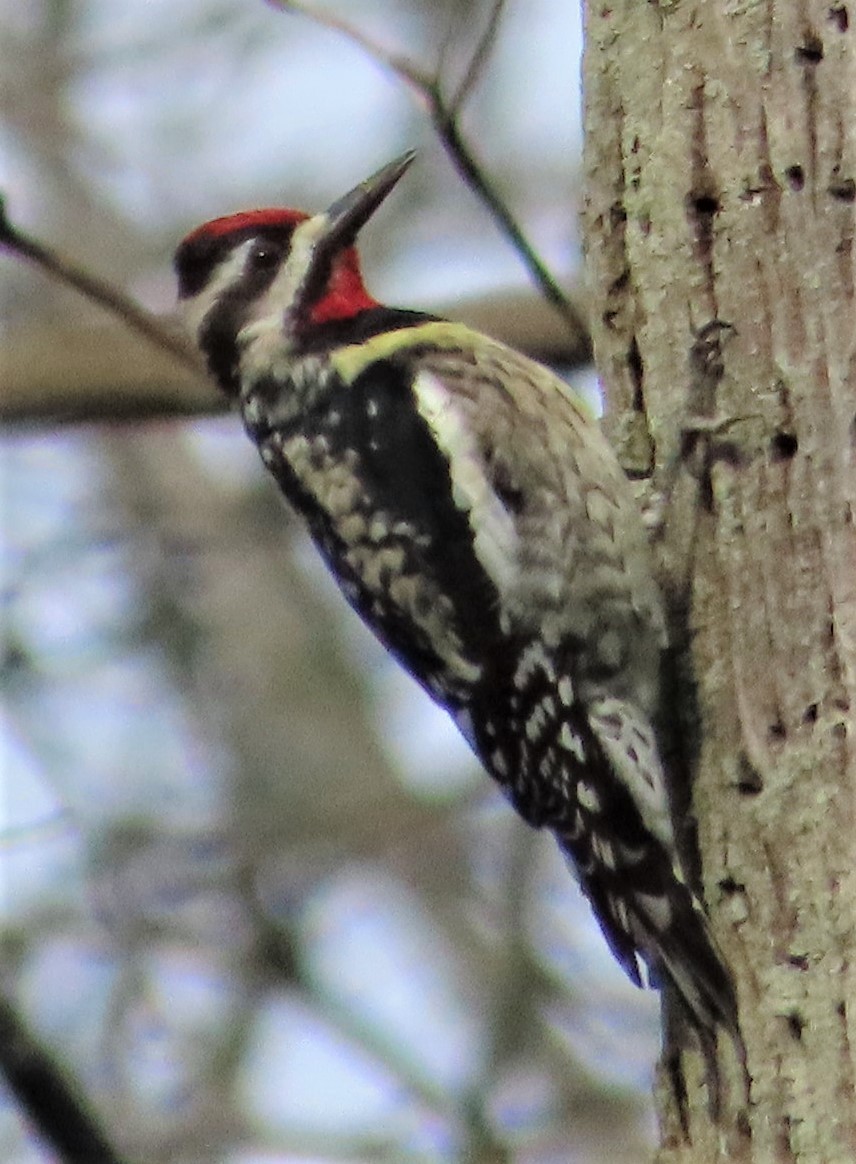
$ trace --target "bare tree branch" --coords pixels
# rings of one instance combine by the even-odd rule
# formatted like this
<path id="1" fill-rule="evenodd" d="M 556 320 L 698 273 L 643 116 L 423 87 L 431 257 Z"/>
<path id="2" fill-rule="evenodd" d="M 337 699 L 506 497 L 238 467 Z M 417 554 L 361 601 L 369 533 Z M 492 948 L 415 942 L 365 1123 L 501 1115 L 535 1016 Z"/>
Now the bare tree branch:
<path id="1" fill-rule="evenodd" d="M 227 410 L 227 401 L 207 375 L 178 364 L 170 353 L 153 347 L 149 340 L 130 330 L 121 319 L 114 323 L 59 326 L 55 321 L 6 329 L 0 383 L 0 424 L 71 423 L 213 415 Z M 585 365 L 589 359 L 587 331 L 573 335 L 534 289 L 522 288 L 472 299 L 429 303 L 430 312 L 485 332 L 539 360 L 572 369 Z M 582 291 L 578 298 L 582 310 Z"/>
<path id="2" fill-rule="evenodd" d="M 407 57 L 390 51 L 358 28 L 335 14 L 305 4 L 300 0 L 268 0 L 275 8 L 304 16 L 321 26 L 340 33 L 360 47 L 379 64 L 389 70 L 408 86 L 426 109 L 439 139 L 458 172 L 487 208 L 491 216 L 519 254 L 533 281 L 550 304 L 563 318 L 574 334 L 588 331 L 575 308 L 530 243 L 519 224 L 477 160 L 461 132 L 458 118 L 462 105 L 482 71 L 489 52 L 495 41 L 503 3 L 497 2 L 485 33 L 480 39 L 461 84 L 452 99 L 446 100 L 439 74 L 429 74 Z"/>
<path id="3" fill-rule="evenodd" d="M 127 325 L 190 369 L 200 372 L 204 371 L 201 359 L 188 340 L 171 329 L 167 323 L 146 309 L 114 285 L 93 275 L 70 261 L 60 256 L 49 247 L 26 234 L 11 223 L 7 216 L 4 202 L 0 198 L 0 247 L 32 262 L 61 282 L 71 287 L 124 321 Z"/>
<path id="4" fill-rule="evenodd" d="M 122 1164 L 122 1159 L 108 1141 L 102 1130 L 50 1056 L 26 1027 L 7 998 L 0 997 L 0 1069 L 10 1089 L 42 1139 L 49 1144 L 63 1164 Z"/>

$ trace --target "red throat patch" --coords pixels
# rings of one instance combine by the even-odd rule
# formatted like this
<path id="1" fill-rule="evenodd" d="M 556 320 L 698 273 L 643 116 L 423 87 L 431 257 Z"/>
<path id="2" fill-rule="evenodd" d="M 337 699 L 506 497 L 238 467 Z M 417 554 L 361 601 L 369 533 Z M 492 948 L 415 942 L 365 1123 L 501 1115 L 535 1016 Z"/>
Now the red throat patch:
<path id="1" fill-rule="evenodd" d="M 363 284 L 358 255 L 355 247 L 350 247 L 335 257 L 326 289 L 320 298 L 315 302 L 310 311 L 311 322 L 316 325 L 330 321 L 348 319 L 364 311 L 378 306 L 377 301 L 370 296 Z"/>

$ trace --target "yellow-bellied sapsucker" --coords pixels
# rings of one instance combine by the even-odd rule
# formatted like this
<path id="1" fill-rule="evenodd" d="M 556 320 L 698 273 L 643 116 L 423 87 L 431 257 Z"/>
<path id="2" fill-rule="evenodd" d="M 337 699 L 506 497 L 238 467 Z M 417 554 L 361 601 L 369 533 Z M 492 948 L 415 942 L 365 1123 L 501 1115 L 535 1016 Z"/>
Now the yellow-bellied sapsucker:
<path id="1" fill-rule="evenodd" d="M 246 429 L 285 496 L 300 513 L 345 596 L 391 653 L 451 715 L 476 754 L 528 824 L 549 829 L 570 859 L 617 960 L 638 985 L 640 955 L 657 984 L 673 984 L 698 1030 L 736 1029 L 735 996 L 700 904 L 685 881 L 676 850 L 666 782 L 653 727 L 665 635 L 660 600 L 650 568 L 644 531 L 628 483 L 592 416 L 572 391 L 549 370 L 486 336 L 424 314 L 381 306 L 365 291 L 354 244 L 357 233 L 397 182 L 413 158 L 406 154 L 315 217 L 285 209 L 256 210 L 214 220 L 190 233 L 176 253 L 180 303 L 212 374 L 241 410 Z"/>

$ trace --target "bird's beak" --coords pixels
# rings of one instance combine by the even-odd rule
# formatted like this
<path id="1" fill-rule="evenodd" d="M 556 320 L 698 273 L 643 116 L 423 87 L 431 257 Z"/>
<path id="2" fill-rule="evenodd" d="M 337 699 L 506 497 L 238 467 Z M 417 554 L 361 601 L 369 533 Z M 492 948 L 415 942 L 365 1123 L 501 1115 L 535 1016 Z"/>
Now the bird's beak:
<path id="1" fill-rule="evenodd" d="M 332 204 L 323 216 L 326 222 L 321 241 L 323 248 L 347 246 L 354 241 L 358 233 L 398 182 L 415 158 L 416 152 L 411 150 L 385 166 Z"/>

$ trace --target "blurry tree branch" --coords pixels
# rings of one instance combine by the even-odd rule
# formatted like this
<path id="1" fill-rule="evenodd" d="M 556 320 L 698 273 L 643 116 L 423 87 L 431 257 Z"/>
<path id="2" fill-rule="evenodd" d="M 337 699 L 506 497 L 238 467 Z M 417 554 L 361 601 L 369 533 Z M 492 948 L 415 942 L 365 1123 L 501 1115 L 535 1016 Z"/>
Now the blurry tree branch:
<path id="1" fill-rule="evenodd" d="M 10 1089 L 42 1139 L 49 1144 L 63 1164 L 121 1164 L 121 1158 L 107 1140 L 103 1131 L 51 1057 L 29 1031 L 8 999 L 0 996 L 0 1069 Z"/>
<path id="2" fill-rule="evenodd" d="M 55 326 L 48 323 L 8 331 L 5 338 L 0 387 L 0 421 L 7 423 L 72 423 L 208 415 L 225 411 L 226 401 L 207 377 L 177 363 L 173 355 L 156 347 L 124 325 L 86 326 Z"/>
<path id="3" fill-rule="evenodd" d="M 0 398 L 0 422 L 79 422 L 204 415 L 225 410 L 225 402 L 209 380 L 200 358 L 170 322 L 148 311 L 115 285 L 87 271 L 11 224 L 0 199 L 0 248 L 39 267 L 48 277 L 69 286 L 119 320 L 122 327 L 35 327 L 6 335 Z M 511 291 L 459 304 L 439 305 L 435 312 L 474 326 L 533 356 L 572 369 L 590 363 L 591 349 L 583 306 L 571 305 L 577 326 L 569 331 L 542 299 Z"/>
<path id="4" fill-rule="evenodd" d="M 178 362 L 196 372 L 203 372 L 203 364 L 196 350 L 187 339 L 114 285 L 93 275 L 27 234 L 12 224 L 6 213 L 4 200 L 0 199 L 0 246 L 34 263 L 52 277 L 69 286 L 121 319 L 128 326 L 174 357 Z"/>
<path id="5" fill-rule="evenodd" d="M 494 220 L 520 256 L 532 280 L 546 300 L 560 315 L 574 338 L 583 339 L 590 355 L 590 344 L 587 327 L 582 317 L 534 249 L 516 219 L 476 158 L 470 144 L 462 132 L 459 117 L 462 108 L 482 73 L 497 35 L 505 0 L 496 0 L 485 31 L 478 41 L 462 80 L 449 98 L 445 93 L 441 67 L 443 53 L 436 69 L 427 71 L 407 57 L 387 49 L 354 25 L 334 14 L 296 0 L 267 0 L 276 8 L 306 16 L 317 24 L 340 33 L 355 43 L 379 64 L 392 72 L 412 90 L 426 109 L 439 139 L 460 175 L 486 207 Z"/>
<path id="6" fill-rule="evenodd" d="M 106 322 L 104 327 L 44 324 L 7 330 L 0 379 L 0 423 L 65 423 L 211 415 L 226 410 L 226 401 L 203 372 L 178 363 L 173 354 L 124 325 Z M 471 300 L 428 305 L 432 311 L 484 331 L 538 359 L 570 369 L 588 364 L 587 346 L 574 342 L 561 322 L 541 298 L 526 290 L 495 293 Z"/>

